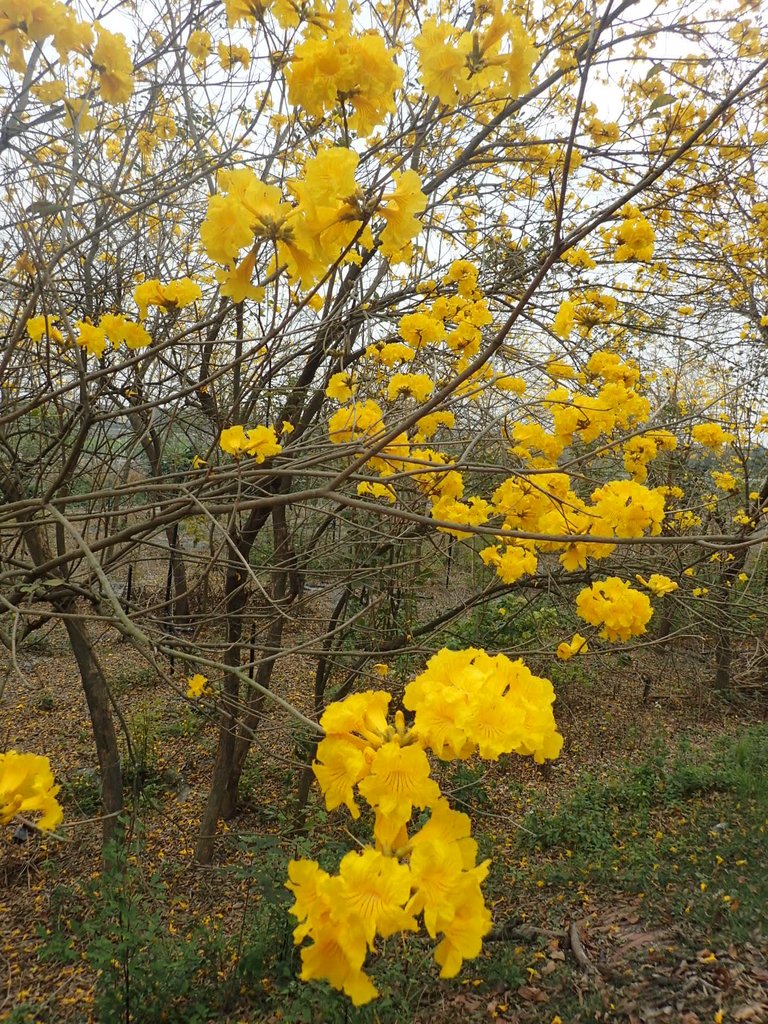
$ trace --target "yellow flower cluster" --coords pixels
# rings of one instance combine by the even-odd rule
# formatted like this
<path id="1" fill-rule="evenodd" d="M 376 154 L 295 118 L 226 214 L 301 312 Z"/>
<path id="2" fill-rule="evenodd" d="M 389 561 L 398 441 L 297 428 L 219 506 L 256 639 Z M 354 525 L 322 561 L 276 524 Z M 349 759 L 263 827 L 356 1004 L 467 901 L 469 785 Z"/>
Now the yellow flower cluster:
<path id="1" fill-rule="evenodd" d="M 202 297 L 200 286 L 189 278 L 185 277 L 164 284 L 156 279 L 149 279 L 138 284 L 134 290 L 134 300 L 139 309 L 139 319 L 145 319 L 150 306 L 160 307 L 169 312 L 190 305 Z"/>
<path id="2" fill-rule="evenodd" d="M 660 534 L 664 517 L 665 496 L 657 490 L 651 490 L 633 481 L 612 481 L 595 490 L 592 495 L 594 514 L 597 518 L 590 530 L 593 534 L 632 538 L 638 538 L 648 533 L 653 536 Z"/>
<path id="3" fill-rule="evenodd" d="M 92 58 L 93 67 L 99 74 L 99 88 L 102 99 L 107 103 L 117 105 L 127 102 L 133 92 L 134 85 L 132 76 L 133 68 L 130 52 L 123 35 L 110 32 L 97 24 L 96 29 L 98 41 L 93 51 Z"/>
<path id="4" fill-rule="evenodd" d="M 532 754 L 537 763 L 556 758 L 562 748 L 562 737 L 557 733 L 552 707 L 555 697 L 551 681 L 533 675 L 521 659 L 513 661 L 502 654 L 493 657 L 481 650 L 470 648 L 462 651 L 442 650 L 430 659 L 424 672 L 406 687 L 403 703 L 405 707 L 415 713 L 414 730 L 424 743 L 442 758 L 467 758 L 477 751 L 481 757 L 495 760 L 503 753 Z"/>
<path id="5" fill-rule="evenodd" d="M 198 673 L 187 679 L 187 685 L 186 696 L 190 699 L 200 699 L 205 696 L 209 696 L 212 691 L 208 678 Z"/>
<path id="6" fill-rule="evenodd" d="M 717 488 L 728 493 L 734 493 L 738 488 L 738 484 L 736 479 L 733 474 L 727 471 L 712 471 L 711 475 Z"/>
<path id="7" fill-rule="evenodd" d="M 55 784 L 48 758 L 40 755 L 20 753 L 10 750 L 0 756 L 0 825 L 6 825 L 18 814 L 26 816 L 41 814 L 34 824 L 41 830 L 53 830 L 63 820 L 63 810 L 55 798 L 60 789 Z"/>
<path id="8" fill-rule="evenodd" d="M 587 375 L 596 381 L 596 392 L 592 394 L 561 384 L 545 394 L 542 407 L 551 416 L 552 426 L 549 430 L 540 422 L 517 422 L 512 429 L 512 437 L 517 442 L 513 449 L 514 453 L 538 469 L 551 468 L 565 449 L 578 440 L 588 444 L 619 429 L 626 430 L 647 420 L 650 408 L 648 400 L 633 388 L 639 377 L 639 370 L 633 362 L 620 360 L 614 353 L 601 351 L 594 354 L 587 365 Z M 548 374 L 564 377 L 566 368 L 574 376 L 572 369 L 564 364 L 550 363 L 547 367 Z M 576 382 L 583 385 L 586 379 L 582 374 L 582 380 Z"/>
<path id="9" fill-rule="evenodd" d="M 360 253 L 353 250 L 353 242 L 369 251 L 375 246 L 370 224 L 362 224 L 374 211 L 354 178 L 360 156 L 351 149 L 341 147 L 324 148 L 305 163 L 303 177 L 286 182 L 296 202 L 285 201 L 279 186 L 264 183 L 250 168 L 220 171 L 217 180 L 219 191 L 209 199 L 207 214 L 199 232 L 204 248 L 211 260 L 228 265 L 228 271 L 217 276 L 237 301 L 262 294 L 249 283 L 255 264 L 255 251 L 267 243 L 273 253 L 268 273 L 286 272 L 289 280 L 304 289 L 312 287 L 336 261 L 360 259 Z M 381 252 L 394 260 L 422 227 L 416 215 L 424 211 L 426 201 L 416 172 L 393 173 L 393 189 L 379 199 L 376 211 L 384 222 L 380 234 Z M 249 251 L 238 261 L 243 250 Z"/>
<path id="10" fill-rule="evenodd" d="M 677 590 L 679 584 L 662 574 L 651 574 L 647 580 L 638 574 L 636 577 L 637 581 L 648 589 L 657 597 L 662 597 Z"/>
<path id="11" fill-rule="evenodd" d="M 702 423 L 695 425 L 692 429 L 692 436 L 693 440 L 712 450 L 717 450 L 725 444 L 734 440 L 734 436 L 730 433 L 725 431 L 721 425 L 717 423 Z"/>
<path id="12" fill-rule="evenodd" d="M 455 976 L 464 960 L 476 956 L 492 923 L 479 886 L 487 874 L 488 862 L 477 865 L 477 845 L 471 838 L 469 817 L 451 809 L 431 775 L 427 747 L 443 758 L 469 757 L 473 752 L 495 759 L 507 751 L 534 755 L 537 760 L 557 757 L 562 745 L 552 714 L 553 691 L 550 682 L 532 675 L 523 663 L 473 650 L 440 652 L 428 662 L 425 672 L 405 688 L 404 706 L 415 714 L 412 728 L 407 727 L 403 713 L 398 711 L 391 726 L 386 717 L 392 695 L 382 691 L 361 692 L 329 706 L 320 721 L 326 735 L 318 746 L 314 771 L 330 811 L 345 804 L 354 818 L 360 817 L 355 791 L 373 808 L 375 846 L 346 854 L 336 875 L 327 874 L 314 861 L 292 861 L 287 886 L 296 896 L 291 912 L 300 921 L 293 934 L 297 945 L 308 937 L 313 943 L 302 949 L 302 979 L 326 979 L 359 1006 L 378 995 L 363 967 L 368 951 L 374 949 L 375 938 L 418 929 L 419 914 L 430 937 L 441 939 L 434 953 L 443 978 Z M 425 825 L 409 835 L 408 827 L 415 809 L 428 809 L 431 815 Z"/>
<path id="13" fill-rule="evenodd" d="M 630 637 L 640 635 L 646 632 L 646 627 L 652 616 L 653 610 L 649 598 L 626 582 L 617 577 L 609 577 L 582 590 L 576 598 L 576 609 L 579 616 L 593 626 L 602 626 L 600 636 L 611 641 L 627 641 Z"/>
<path id="14" fill-rule="evenodd" d="M 610 325 L 615 319 L 618 307 L 616 299 L 612 296 L 590 288 L 583 293 L 562 301 L 552 326 L 553 333 L 566 340 L 575 326 L 582 337 L 587 337 L 594 327 Z M 602 368 L 608 361 L 599 357 L 591 371 L 592 376 L 603 375 Z M 617 362 L 621 361 L 612 353 L 599 353 L 600 357 L 613 356 Z"/>
<path id="15" fill-rule="evenodd" d="M 390 401 L 394 401 L 400 395 L 410 396 L 418 402 L 423 402 L 430 396 L 434 389 L 434 382 L 425 374 L 412 374 L 394 373 L 390 380 L 387 389 L 387 397 Z"/>
<path id="16" fill-rule="evenodd" d="M 128 319 L 121 314 L 104 314 L 97 325 L 87 321 L 75 320 L 77 331 L 75 340 L 79 347 L 97 358 L 101 357 L 106 349 L 108 340 L 116 350 L 123 342 L 131 351 L 151 345 L 152 338 L 142 325 Z M 38 342 L 45 336 L 61 345 L 64 341 L 64 335 L 56 325 L 58 318 L 54 316 L 39 315 L 29 319 L 26 324 L 27 333 L 31 340 Z"/>
<path id="17" fill-rule="evenodd" d="M 312 116 L 319 119 L 339 105 L 346 113 L 346 122 L 351 129 L 363 136 L 367 135 L 391 113 L 395 112 L 394 92 L 402 83 L 403 73 L 394 60 L 394 52 L 386 47 L 384 40 L 377 32 L 354 33 L 349 7 L 339 2 L 333 16 L 333 25 L 326 28 L 316 26 L 308 32 L 307 37 L 295 49 L 285 74 L 289 103 L 301 107 Z"/>
<path id="18" fill-rule="evenodd" d="M 85 22 L 79 20 L 71 6 L 59 0 L 39 0 L 33 3 L 26 0 L 5 0 L 0 9 L 0 30 L 9 65 L 12 70 L 23 73 L 27 65 L 25 50 L 33 44 L 41 44 L 50 38 L 62 62 L 72 53 L 89 56 L 93 69 L 98 75 L 98 83 L 101 97 L 107 104 L 118 105 L 127 102 L 133 91 L 133 69 L 130 51 L 123 35 L 110 32 L 100 25 L 96 26 L 97 42 L 93 44 L 93 28 Z M 48 87 L 54 83 L 39 83 Z M 44 91 L 40 98 L 46 102 Z"/>
<path id="19" fill-rule="evenodd" d="M 222 431 L 219 440 L 219 445 L 223 451 L 237 457 L 244 453 L 253 457 L 258 465 L 267 459 L 279 454 L 282 450 L 282 445 L 278 442 L 275 428 L 261 425 L 246 431 L 242 425 L 235 425 Z"/>
<path id="20" fill-rule="evenodd" d="M 636 207 L 630 205 L 625 210 L 623 222 L 612 232 L 614 240 L 619 243 L 614 254 L 615 262 L 637 261 L 646 262 L 652 261 L 655 243 L 655 232 L 649 221 L 639 213 Z"/>
<path id="21" fill-rule="evenodd" d="M 660 534 L 664 519 L 664 494 L 662 489 L 650 489 L 632 481 L 613 481 L 593 491 L 591 506 L 571 489 L 569 476 L 563 472 L 538 473 L 535 477 L 514 476 L 501 483 L 492 496 L 492 513 L 502 517 L 504 530 L 521 531 L 554 536 L 636 537 Z M 607 558 L 616 547 L 607 543 L 591 543 L 587 540 L 540 540 L 508 544 L 503 554 L 498 547 L 485 548 L 479 553 L 486 564 L 494 566 L 501 579 L 508 583 L 537 570 L 536 552 L 560 552 L 560 562 L 568 572 L 586 568 L 588 557 L 597 560 Z"/>
<path id="22" fill-rule="evenodd" d="M 530 86 L 530 75 L 537 52 L 519 17 L 503 10 L 499 0 L 492 0 L 477 8 L 480 19 L 490 15 L 491 22 L 485 26 L 479 19 L 472 30 L 459 31 L 449 22 L 440 22 L 434 17 L 428 19 L 414 43 L 419 57 L 422 83 L 426 92 L 448 105 L 452 106 L 484 90 L 495 92 L 507 99 L 516 98 Z"/>
<path id="23" fill-rule="evenodd" d="M 332 399 L 343 403 L 351 400 L 356 392 L 356 388 L 352 374 L 345 371 L 341 371 L 332 375 L 325 392 L 326 396 Z"/>
<path id="24" fill-rule="evenodd" d="M 44 336 L 58 343 L 63 343 L 64 337 L 61 331 L 55 326 L 59 318 L 51 315 L 39 315 L 34 317 L 29 318 L 26 323 L 26 330 L 29 338 L 34 342 L 40 342 Z"/>
<path id="25" fill-rule="evenodd" d="M 646 481 L 648 473 L 648 464 L 661 452 L 670 452 L 675 450 L 677 446 L 677 439 L 670 431 L 658 429 L 631 438 L 623 445 L 623 460 L 625 468 L 636 482 L 642 483 Z"/>

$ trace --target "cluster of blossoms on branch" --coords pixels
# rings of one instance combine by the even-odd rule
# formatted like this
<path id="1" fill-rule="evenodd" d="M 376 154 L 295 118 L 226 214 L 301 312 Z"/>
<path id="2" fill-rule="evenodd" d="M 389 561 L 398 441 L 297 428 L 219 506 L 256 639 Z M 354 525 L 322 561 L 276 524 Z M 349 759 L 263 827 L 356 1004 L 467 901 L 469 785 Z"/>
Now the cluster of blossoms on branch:
<path id="1" fill-rule="evenodd" d="M 63 66 L 71 57 L 73 66 L 78 66 L 84 57 L 88 60 L 95 76 L 93 84 L 104 102 L 113 105 L 123 104 L 132 96 L 134 86 L 132 58 L 124 36 L 109 31 L 99 24 L 93 25 L 79 19 L 71 6 L 57 0 L 5 0 L 0 6 L 0 37 L 10 68 L 22 74 L 27 70 L 29 48 L 51 42 Z M 70 120 L 83 126 L 89 99 L 94 89 L 88 88 L 83 96 L 68 97 L 65 83 L 59 78 L 35 84 L 35 94 L 44 103 L 63 102 Z"/>
<path id="2" fill-rule="evenodd" d="M 297 944 L 309 937 L 313 943 L 302 949 L 303 979 L 326 979 L 360 1006 L 378 994 L 362 965 L 376 938 L 419 929 L 418 916 L 431 937 L 440 940 L 434 955 L 444 978 L 456 975 L 464 959 L 477 956 L 491 920 L 480 889 L 490 862 L 476 863 L 477 846 L 470 836 L 470 818 L 451 809 L 432 776 L 428 750 L 443 760 L 465 759 L 475 755 L 496 761 L 502 754 L 532 755 L 538 763 L 557 757 L 563 745 L 552 712 L 554 692 L 550 681 L 533 675 L 523 662 L 472 648 L 460 651 L 442 650 L 430 659 L 424 672 L 404 688 L 403 707 L 414 716 L 407 725 L 403 711 L 396 711 L 392 725 L 386 717 L 392 695 L 384 691 L 359 692 L 329 706 L 320 720 L 326 737 L 319 743 L 314 771 L 330 811 L 344 804 L 355 819 L 361 815 L 357 795 L 372 809 L 374 845 L 345 855 L 335 876 L 313 861 L 291 861 L 287 886 L 297 897 L 291 912 L 300 921 L 293 935 Z M 412 823 L 415 810 L 430 813 L 425 823 Z"/>
<path id="3" fill-rule="evenodd" d="M 270 258 L 265 271 L 265 281 L 285 271 L 289 281 L 302 289 L 311 289 L 338 262 L 358 262 L 378 245 L 385 256 L 392 261 L 409 259 L 408 244 L 422 228 L 417 216 L 427 206 L 417 173 L 411 170 L 393 173 L 390 190 L 383 186 L 366 190 L 354 179 L 360 156 L 351 149 L 339 146 L 323 149 L 305 163 L 303 178 L 286 182 L 290 197 L 285 199 L 279 186 L 265 183 L 249 168 L 219 171 L 217 183 L 219 191 L 209 199 L 207 214 L 200 231 L 203 247 L 212 261 L 227 265 L 216 273 L 223 293 L 236 302 L 263 296 L 263 282 L 254 284 L 251 279 L 259 250 L 266 244 Z M 375 237 L 371 223 L 378 223 Z"/>
<path id="4" fill-rule="evenodd" d="M 98 323 L 93 323 L 88 320 L 75 320 L 73 324 L 68 322 L 67 333 L 78 346 L 90 355 L 101 359 L 109 343 L 116 351 L 123 343 L 130 351 L 146 348 L 152 344 L 152 336 L 143 324 L 131 319 L 122 313 L 106 313 L 100 317 Z M 137 285 L 134 291 L 134 300 L 139 310 L 139 320 L 146 320 L 149 307 L 157 307 L 168 313 L 193 304 L 203 296 L 200 286 L 189 278 L 181 278 L 164 284 L 154 279 L 145 281 Z M 65 332 L 58 326 L 60 318 L 53 314 L 43 314 L 27 319 L 26 331 L 30 341 L 39 342 L 46 337 L 62 346 L 66 343 Z"/>

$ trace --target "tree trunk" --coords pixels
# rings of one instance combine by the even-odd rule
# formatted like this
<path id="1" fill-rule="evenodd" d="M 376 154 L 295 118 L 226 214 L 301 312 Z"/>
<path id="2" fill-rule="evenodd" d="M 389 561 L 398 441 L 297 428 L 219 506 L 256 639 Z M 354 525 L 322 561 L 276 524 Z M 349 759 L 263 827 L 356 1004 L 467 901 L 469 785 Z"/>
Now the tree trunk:
<path id="1" fill-rule="evenodd" d="M 211 785 L 201 820 L 199 834 L 195 850 L 195 859 L 201 864 L 208 864 L 212 861 L 217 824 L 220 817 L 226 794 L 234 757 L 237 725 L 237 710 L 240 692 L 239 677 L 233 673 L 226 673 L 223 682 L 219 720 L 219 734 L 216 758 Z M 246 577 L 243 568 L 238 565 L 231 565 L 226 576 L 227 647 L 224 656 L 225 666 L 239 668 L 243 619 L 242 618 L 247 598 Z"/>
<path id="2" fill-rule="evenodd" d="M 75 597 L 59 600 L 54 606 L 56 611 L 62 613 L 63 620 L 78 667 L 89 711 L 101 774 L 101 792 L 104 815 L 102 831 L 104 843 L 116 837 L 119 824 L 118 817 L 123 808 L 122 779 L 119 752 L 110 703 L 109 689 L 104 674 L 92 648 L 85 618 L 74 613 Z M 38 566 L 50 560 L 50 550 L 44 530 L 34 520 L 20 524 L 23 537 L 33 563 Z M 5 474 L 2 489 L 8 499 L 18 501 L 23 491 L 17 479 Z M 62 531 L 57 531 L 57 548 L 61 551 L 65 545 Z"/>
<path id="3" fill-rule="evenodd" d="M 119 816 L 123 808 L 122 774 L 116 733 L 110 706 L 109 690 L 102 670 L 91 644 L 85 621 L 80 617 L 64 617 L 64 622 L 73 652 L 77 662 L 89 711 L 101 774 L 101 795 L 104 814 L 102 832 L 104 845 L 118 835 Z M 61 611 L 70 611 L 71 606 Z"/>

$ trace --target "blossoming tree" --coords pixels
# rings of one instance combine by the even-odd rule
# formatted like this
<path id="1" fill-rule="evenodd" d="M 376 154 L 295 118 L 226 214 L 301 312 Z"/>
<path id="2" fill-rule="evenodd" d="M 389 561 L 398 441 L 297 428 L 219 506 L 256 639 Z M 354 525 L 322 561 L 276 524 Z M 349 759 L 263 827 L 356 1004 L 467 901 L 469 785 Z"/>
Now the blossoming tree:
<path id="1" fill-rule="evenodd" d="M 203 701 L 219 715 L 218 745 L 195 853 L 209 862 L 219 819 L 234 812 L 244 761 L 270 698 L 300 722 L 326 804 L 358 816 L 357 793 L 372 813 L 371 845 L 344 858 L 335 877 L 310 862 L 294 862 L 290 879 L 306 978 L 324 977 L 360 1004 L 376 994 L 362 964 L 376 937 L 424 926 L 440 942 L 435 956 L 446 976 L 475 954 L 489 924 L 469 821 L 450 807 L 430 774 L 430 757 L 558 756 L 552 685 L 516 660 L 474 649 L 438 652 L 405 690 L 402 708 L 388 721 L 389 693 L 369 687 L 377 667 L 470 606 L 512 588 L 567 587 L 584 630 L 556 648 L 561 659 L 645 634 L 656 602 L 678 586 L 661 571 L 623 579 L 626 551 L 742 543 L 729 525 L 697 533 L 691 510 L 663 472 L 682 440 L 720 452 L 731 429 L 712 408 L 689 435 L 686 411 L 652 403 L 656 384 L 643 365 L 659 362 L 646 307 L 670 272 L 656 248 L 678 222 L 665 197 L 687 191 L 689 213 L 708 155 L 733 144 L 733 120 L 764 128 L 766 75 L 760 14 L 750 2 L 706 18 L 635 14 L 631 2 L 528 5 L 489 0 L 470 5 L 224 0 L 224 4 L 161 5 L 147 30 L 104 17 L 51 0 L 0 5 L 8 105 L 3 131 L 5 204 L 0 439 L 2 641 L 11 650 L 43 622 L 62 620 L 83 680 L 99 754 L 108 835 L 123 804 L 110 690 L 91 637 L 97 622 L 118 630 L 182 698 Z M 399 580 L 424 559 L 423 539 L 464 544 L 485 575 L 476 593 L 439 616 L 404 610 Z M 302 711 L 272 689 L 274 664 L 291 649 L 285 624 L 303 614 L 306 584 L 322 575 L 333 552 L 337 560 L 332 612 L 304 647 L 317 664 L 314 691 Z M 161 576 L 137 595 L 133 578 L 158 562 Z M 758 140 L 752 152 L 756 196 L 766 167 Z M 761 489 L 748 514 L 756 522 L 766 498 Z M 765 219 L 758 202 L 753 211 L 762 245 Z M 414 809 L 430 813 L 416 828 Z"/>

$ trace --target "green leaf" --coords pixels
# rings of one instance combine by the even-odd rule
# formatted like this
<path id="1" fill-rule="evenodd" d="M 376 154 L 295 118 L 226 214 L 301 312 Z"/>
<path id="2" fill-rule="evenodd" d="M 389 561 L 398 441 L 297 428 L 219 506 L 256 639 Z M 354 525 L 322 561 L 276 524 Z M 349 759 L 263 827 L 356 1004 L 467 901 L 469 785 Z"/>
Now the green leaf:
<path id="1" fill-rule="evenodd" d="M 650 106 L 649 111 L 653 111 L 670 104 L 676 101 L 676 97 L 669 93 L 662 93 L 654 99 Z"/>

